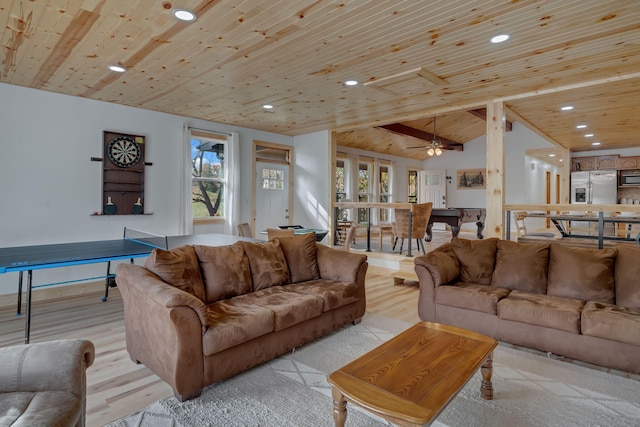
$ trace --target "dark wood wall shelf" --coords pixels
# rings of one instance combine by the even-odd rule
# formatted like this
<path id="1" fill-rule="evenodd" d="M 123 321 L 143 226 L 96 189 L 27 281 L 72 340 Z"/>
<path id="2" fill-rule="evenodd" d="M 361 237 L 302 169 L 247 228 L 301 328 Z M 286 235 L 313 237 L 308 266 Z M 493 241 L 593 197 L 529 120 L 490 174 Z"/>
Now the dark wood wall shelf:
<path id="1" fill-rule="evenodd" d="M 144 159 L 145 153 L 145 137 L 143 136 L 103 131 L 103 169 L 102 192 L 102 211 L 97 215 L 135 215 L 144 214 L 144 185 L 145 163 Z"/>

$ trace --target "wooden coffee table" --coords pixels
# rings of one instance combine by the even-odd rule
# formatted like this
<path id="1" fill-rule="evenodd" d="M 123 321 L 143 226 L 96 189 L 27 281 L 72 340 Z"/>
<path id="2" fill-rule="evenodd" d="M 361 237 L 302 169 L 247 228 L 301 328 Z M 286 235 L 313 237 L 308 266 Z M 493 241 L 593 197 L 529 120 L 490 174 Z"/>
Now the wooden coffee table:
<path id="1" fill-rule="evenodd" d="M 492 338 L 461 328 L 422 321 L 373 350 L 329 375 L 328 380 L 332 387 L 334 421 L 336 426 L 344 426 L 347 414 L 347 401 L 362 407 L 387 420 L 401 426 L 420 426 L 431 423 L 457 394 L 480 367 L 483 379 L 480 391 L 483 399 L 493 399 L 492 376 L 492 357 L 497 341 Z"/>

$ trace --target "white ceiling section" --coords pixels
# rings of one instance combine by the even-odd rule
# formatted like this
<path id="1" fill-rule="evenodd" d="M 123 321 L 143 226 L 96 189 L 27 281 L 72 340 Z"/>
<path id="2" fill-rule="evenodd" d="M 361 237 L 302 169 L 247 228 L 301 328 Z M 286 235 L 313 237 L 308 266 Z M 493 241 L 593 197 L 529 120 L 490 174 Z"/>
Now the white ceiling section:
<path id="1" fill-rule="evenodd" d="M 299 135 L 327 129 L 338 129 L 342 143 L 360 131 L 378 135 L 367 149 L 420 159 L 426 150 L 405 149 L 416 141 L 395 142 L 394 134 L 373 127 L 397 122 L 429 132 L 433 116 L 438 116 L 438 136 L 463 143 L 485 134 L 484 120 L 464 110 L 478 109 L 495 99 L 505 101 L 509 120 L 521 122 L 558 145 L 574 150 L 590 150 L 592 139 L 601 141 L 600 149 L 624 148 L 638 145 L 640 88 L 640 6 L 637 0 L 559 0 L 537 1 L 476 0 L 463 1 L 373 0 L 178 0 L 171 2 L 144 0 L 3 0 L 0 6 L 0 40 L 3 49 L 0 76 L 2 82 L 289 135 Z M 175 19 L 171 12 L 177 8 L 195 11 L 197 19 L 189 24 Z M 511 35 L 505 43 L 492 44 L 489 38 L 502 33 Z M 107 68 L 117 63 L 128 71 L 119 74 Z M 558 110 L 565 103 L 575 106 L 571 113 Z M 361 84 L 347 87 L 343 82 L 353 79 Z M 574 129 L 579 122 L 589 125 L 586 130 Z M 262 108 L 263 103 L 275 106 L 268 112 Z M 586 131 L 595 135 L 585 139 Z"/>

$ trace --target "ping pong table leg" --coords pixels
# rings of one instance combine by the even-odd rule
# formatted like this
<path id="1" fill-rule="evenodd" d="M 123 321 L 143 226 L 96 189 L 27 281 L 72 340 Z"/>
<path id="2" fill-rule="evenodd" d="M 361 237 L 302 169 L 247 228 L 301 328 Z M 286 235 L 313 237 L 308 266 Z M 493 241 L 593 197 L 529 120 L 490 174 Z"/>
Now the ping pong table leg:
<path id="1" fill-rule="evenodd" d="M 17 316 L 20 317 L 21 315 L 22 295 L 23 274 L 23 271 L 20 271 L 19 274 L 18 292 L 17 311 Z"/>
<path id="2" fill-rule="evenodd" d="M 30 339 L 31 302 L 32 286 L 32 270 L 28 270 L 27 289 L 26 303 L 25 334 L 25 344 L 28 344 Z"/>
<path id="3" fill-rule="evenodd" d="M 103 298 L 102 299 L 103 302 L 107 301 L 108 297 L 108 293 L 110 284 L 110 269 L 111 261 L 107 261 L 107 269 L 105 281 L 105 293 Z"/>

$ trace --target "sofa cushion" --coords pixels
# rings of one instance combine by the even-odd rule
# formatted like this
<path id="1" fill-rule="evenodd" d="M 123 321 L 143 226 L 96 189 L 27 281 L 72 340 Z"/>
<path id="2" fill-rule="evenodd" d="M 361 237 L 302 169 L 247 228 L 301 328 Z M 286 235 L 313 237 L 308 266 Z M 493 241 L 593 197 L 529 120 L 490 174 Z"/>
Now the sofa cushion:
<path id="1" fill-rule="evenodd" d="M 435 291 L 435 302 L 439 304 L 461 308 L 492 314 L 496 314 L 498 300 L 499 301 L 510 293 L 508 289 L 492 287 L 487 285 L 482 285 L 467 283 L 458 283 L 454 285 L 447 285 L 438 287 Z"/>
<path id="2" fill-rule="evenodd" d="M 494 269 L 498 238 L 491 238 L 483 240 L 472 240 L 456 238 L 452 238 L 451 242 L 453 250 L 460 262 L 460 281 L 463 282 L 487 285 L 491 284 L 491 277 Z"/>
<path id="3" fill-rule="evenodd" d="M 359 300 L 358 286 L 354 283 L 350 282 L 339 282 L 330 280 L 321 279 L 310 281 L 287 286 L 286 289 L 290 291 L 317 296 L 323 301 L 323 311 L 326 312 L 349 304 Z"/>
<path id="4" fill-rule="evenodd" d="M 549 244 L 524 244 L 501 239 L 497 244 L 496 263 L 491 282 L 492 286 L 515 290 L 541 294 L 546 293 L 549 256 Z"/>
<path id="5" fill-rule="evenodd" d="M 431 274 L 435 287 L 449 283 L 458 278 L 460 274 L 460 263 L 452 247 L 451 243 L 445 243 L 435 250 L 431 251 L 425 255 L 419 256 L 414 259 L 414 265 L 424 265 Z"/>
<path id="6" fill-rule="evenodd" d="M 165 282 L 195 296 L 202 301 L 205 302 L 205 292 L 196 254 L 192 245 L 186 245 L 169 250 L 154 249 L 144 263 L 144 267 L 159 277 Z"/>
<path id="7" fill-rule="evenodd" d="M 206 300 L 207 304 L 251 292 L 252 288 L 251 275 L 248 258 L 246 257 L 243 246 L 237 242 L 229 246 L 217 246 L 217 247 L 198 245 L 193 245 L 197 255 L 204 283 Z"/>
<path id="8" fill-rule="evenodd" d="M 513 321 L 560 330 L 576 333 L 580 333 L 580 327 L 581 311 L 584 306 L 584 302 L 580 300 L 530 293 L 514 290 L 509 296 L 498 303 L 498 307 L 497 314 L 500 319 Z"/>
<path id="9" fill-rule="evenodd" d="M 0 393 L 0 425 L 5 426 L 54 426 L 75 425 L 81 417 L 83 411 L 82 400 L 73 393 L 64 391 L 41 391 L 37 392 L 22 392 Z"/>
<path id="10" fill-rule="evenodd" d="M 240 242 L 243 246 L 249 262 L 252 281 L 253 291 L 255 291 L 269 287 L 286 284 L 290 282 L 290 275 L 286 261 L 278 239 L 276 239 L 263 243 L 245 242 L 247 241 Z"/>
<path id="11" fill-rule="evenodd" d="M 626 343 L 640 346 L 640 309 L 620 307 L 610 304 L 588 301 L 582 311 L 582 334 Z"/>
<path id="12" fill-rule="evenodd" d="M 284 237 L 278 238 L 290 273 L 292 283 L 303 282 L 303 281 L 319 279 L 319 274 L 317 260 L 316 233 L 312 232 L 293 237 Z"/>
<path id="13" fill-rule="evenodd" d="M 615 264 L 615 304 L 619 306 L 640 309 L 640 279 L 640 261 L 640 248 L 625 246 L 619 246 Z"/>
<path id="14" fill-rule="evenodd" d="M 323 311 L 323 301 L 320 297 L 313 295 L 290 292 L 280 286 L 263 289 L 234 299 L 238 302 L 257 305 L 273 311 L 274 315 L 274 331 L 279 331 L 291 326 L 321 315 Z"/>
<path id="15" fill-rule="evenodd" d="M 203 355 L 209 356 L 263 335 L 273 332 L 274 328 L 274 314 L 272 310 L 253 304 L 242 303 L 234 299 L 218 301 L 207 306 L 208 311 L 207 328 L 203 335 Z"/>
<path id="16" fill-rule="evenodd" d="M 609 303 L 614 303 L 614 263 L 617 253 L 617 249 L 598 249 L 574 247 L 555 243 L 551 243 L 547 295 L 576 299 L 587 301 L 595 301 Z"/>

